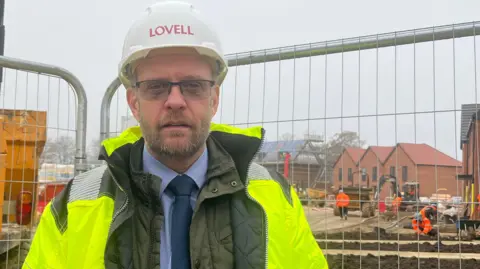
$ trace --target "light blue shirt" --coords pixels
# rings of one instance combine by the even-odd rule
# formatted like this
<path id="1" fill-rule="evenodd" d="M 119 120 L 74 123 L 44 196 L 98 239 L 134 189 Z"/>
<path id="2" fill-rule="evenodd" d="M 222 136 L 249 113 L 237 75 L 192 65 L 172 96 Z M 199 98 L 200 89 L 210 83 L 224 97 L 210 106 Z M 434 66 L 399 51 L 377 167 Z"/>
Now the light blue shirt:
<path id="1" fill-rule="evenodd" d="M 160 233 L 161 239 L 160 257 L 161 261 L 160 267 L 162 268 L 171 269 L 171 241 L 170 237 L 171 231 L 171 220 L 172 206 L 175 198 L 173 194 L 166 188 L 171 181 L 179 174 L 164 165 L 155 159 L 144 147 L 143 154 L 143 168 L 145 172 L 158 176 L 162 179 L 160 191 L 160 197 L 165 218 L 163 228 Z M 208 164 L 208 151 L 205 149 L 203 153 L 199 158 L 185 173 L 194 180 L 198 188 L 192 193 L 191 200 L 192 209 L 194 209 L 199 191 L 200 191 L 206 181 L 206 176 Z"/>

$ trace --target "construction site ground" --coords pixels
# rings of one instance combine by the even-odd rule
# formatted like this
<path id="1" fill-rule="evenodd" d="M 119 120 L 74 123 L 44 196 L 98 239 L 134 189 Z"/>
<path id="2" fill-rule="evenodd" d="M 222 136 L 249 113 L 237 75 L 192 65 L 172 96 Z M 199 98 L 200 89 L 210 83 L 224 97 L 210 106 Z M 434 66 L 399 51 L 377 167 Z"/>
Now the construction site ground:
<path id="1" fill-rule="evenodd" d="M 361 218 L 361 215 L 359 211 L 353 212 L 349 212 L 347 220 L 341 220 L 339 216 L 334 216 L 332 208 L 327 207 L 321 208 L 304 206 L 305 215 L 310 225 L 312 232 L 316 233 L 328 230 L 330 232 L 343 231 L 347 230 L 364 225 L 373 221 L 378 218 L 375 217 L 371 218 Z"/>
<path id="2" fill-rule="evenodd" d="M 2 224 L 2 230 L 0 233 L 1 240 L 0 241 L 0 268 L 5 269 L 16 269 L 20 268 L 28 252 L 30 245 L 30 241 L 33 234 L 32 229 L 14 224 Z"/>
<path id="3" fill-rule="evenodd" d="M 368 218 L 362 218 L 359 212 L 349 212 L 348 220 L 341 220 L 339 216 L 334 216 L 332 208 L 320 208 L 304 207 L 305 214 L 319 245 L 322 249 L 331 269 L 372 268 L 388 269 L 393 268 L 419 268 L 423 269 L 438 268 L 465 268 L 469 269 L 480 268 L 480 241 L 461 241 L 457 235 L 455 225 L 435 225 L 441 233 L 436 237 L 432 237 L 415 234 L 411 228 L 405 228 L 411 221 L 408 217 L 413 213 L 407 212 L 402 212 L 392 220 L 379 215 Z"/>
<path id="4" fill-rule="evenodd" d="M 419 268 L 423 269 L 438 268 L 452 269 L 457 268 L 471 269 L 480 268 L 480 241 L 460 241 L 453 226 L 440 226 L 440 235 L 434 238 L 415 234 L 411 229 L 402 228 L 411 221 L 407 216 L 411 213 L 405 213 L 398 218 L 402 221 L 386 220 L 381 216 L 376 216 L 368 218 L 362 218 L 359 212 L 349 212 L 348 220 L 341 220 L 339 216 L 334 216 L 332 208 L 324 208 L 304 207 L 305 214 L 317 241 L 329 263 L 329 268 L 333 269 L 368 268 L 396 269 L 401 268 Z M 1 236 L 0 246 L 2 250 L 10 249 L 10 251 L 5 251 L 0 256 L 0 268 L 11 269 L 20 267 L 28 251 L 30 239 L 33 233 L 29 229 L 21 228 L 17 225 L 4 225 Z M 379 233 L 378 227 L 384 228 L 386 232 Z"/>

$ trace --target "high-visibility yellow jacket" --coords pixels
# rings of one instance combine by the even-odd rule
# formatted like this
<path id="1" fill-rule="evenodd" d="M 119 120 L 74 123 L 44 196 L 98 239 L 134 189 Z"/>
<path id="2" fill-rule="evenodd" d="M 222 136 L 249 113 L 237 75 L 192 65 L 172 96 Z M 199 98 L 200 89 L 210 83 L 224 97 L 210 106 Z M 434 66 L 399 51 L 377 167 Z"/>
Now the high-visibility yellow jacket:
<path id="1" fill-rule="evenodd" d="M 241 129 L 226 125 L 212 124 L 207 146 L 209 153 L 207 182 L 200 192 L 190 230 L 192 267 L 197 269 L 204 268 L 243 268 L 283 268 L 322 269 L 329 267 L 307 223 L 302 206 L 295 192 L 282 175 L 253 162 L 254 157 L 261 147 L 265 131 L 260 127 Z M 150 268 L 160 268 L 160 230 L 163 224 L 163 215 L 158 196 L 161 178 L 142 172 L 142 152 L 144 143 L 139 127 L 134 127 L 127 130 L 117 137 L 104 140 L 101 156 L 109 165 L 91 170 L 78 176 L 67 185 L 65 189 L 46 206 L 23 267 L 37 269 L 47 268 L 51 269 Z"/>

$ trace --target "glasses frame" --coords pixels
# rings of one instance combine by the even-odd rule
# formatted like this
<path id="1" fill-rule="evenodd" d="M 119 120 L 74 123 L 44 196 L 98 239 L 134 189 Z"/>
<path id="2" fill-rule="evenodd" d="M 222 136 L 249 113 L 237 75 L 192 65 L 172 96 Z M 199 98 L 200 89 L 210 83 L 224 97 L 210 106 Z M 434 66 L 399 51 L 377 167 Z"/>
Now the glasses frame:
<path id="1" fill-rule="evenodd" d="M 141 88 L 142 84 L 150 82 L 156 82 L 167 83 L 169 88 L 168 87 L 167 95 L 165 95 L 166 99 L 171 93 L 172 89 L 174 86 L 178 86 L 181 92 L 185 99 L 190 100 L 197 100 L 206 98 L 208 95 L 203 96 L 198 96 L 198 98 L 192 98 L 195 96 L 185 95 L 184 92 L 184 88 L 186 84 L 194 82 L 203 83 L 208 83 L 209 87 L 207 88 L 211 89 L 215 84 L 215 81 L 202 79 L 195 79 L 183 80 L 176 82 L 169 81 L 161 79 L 154 79 L 152 80 L 146 80 L 137 82 L 134 84 L 135 88 L 141 92 Z M 206 92 L 209 89 L 205 89 Z M 161 98 L 156 99 L 159 100 L 163 98 Z"/>

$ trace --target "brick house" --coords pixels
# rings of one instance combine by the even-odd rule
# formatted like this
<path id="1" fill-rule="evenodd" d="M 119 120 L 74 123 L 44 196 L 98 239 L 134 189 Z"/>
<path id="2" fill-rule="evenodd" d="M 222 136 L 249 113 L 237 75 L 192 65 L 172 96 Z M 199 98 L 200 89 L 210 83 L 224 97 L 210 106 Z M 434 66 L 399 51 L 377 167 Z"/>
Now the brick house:
<path id="1" fill-rule="evenodd" d="M 419 192 L 420 196 L 429 197 L 436 192 L 440 188 L 446 188 L 445 193 L 452 195 L 457 195 L 457 176 L 461 171 L 462 164 L 457 160 L 449 156 L 426 144 L 398 143 L 396 147 L 389 154 L 384 164 L 385 174 L 396 176 L 397 180 L 397 184 L 401 187 L 405 182 L 420 182 Z M 385 194 L 382 190 L 381 199 Z"/>
<path id="2" fill-rule="evenodd" d="M 468 198 L 468 202 L 472 202 L 472 195 L 474 202 L 476 202 L 476 197 L 480 192 L 479 183 L 480 185 L 478 166 L 479 168 L 479 159 L 478 146 L 480 141 L 480 137 L 478 131 L 480 119 L 478 119 L 480 104 L 462 104 L 461 135 L 461 144 L 460 144 L 462 151 L 462 172 L 459 176 L 459 197 L 462 193 L 463 200 Z M 469 207 L 467 214 L 472 220 L 480 220 L 480 212 L 476 211 L 474 207 Z"/>
<path id="3" fill-rule="evenodd" d="M 358 163 L 359 170 L 365 169 L 366 173 L 362 175 L 361 186 L 368 186 L 372 187 L 377 185 L 378 180 L 381 176 L 385 174 L 384 164 L 387 158 L 394 148 L 395 147 L 389 146 L 369 146 L 363 155 L 360 159 Z"/>
<path id="4" fill-rule="evenodd" d="M 358 184 L 361 175 L 359 172 L 357 164 L 365 152 L 366 150 L 362 148 L 346 147 L 341 154 L 337 159 L 333 166 L 333 183 L 336 188 L 343 186 L 350 186 Z"/>

